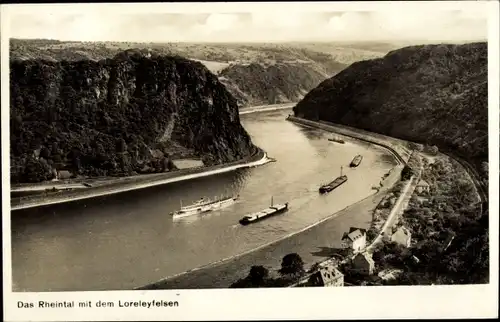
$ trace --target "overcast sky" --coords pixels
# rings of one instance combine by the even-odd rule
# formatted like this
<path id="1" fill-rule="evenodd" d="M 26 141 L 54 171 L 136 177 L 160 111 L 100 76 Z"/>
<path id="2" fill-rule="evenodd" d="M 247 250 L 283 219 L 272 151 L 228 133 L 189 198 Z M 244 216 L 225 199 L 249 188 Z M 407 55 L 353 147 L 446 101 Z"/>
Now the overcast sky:
<path id="1" fill-rule="evenodd" d="M 187 9 L 191 13 L 182 13 L 177 3 L 177 10 L 169 10 L 169 4 L 150 6 L 141 5 L 140 10 L 134 10 L 129 6 L 112 6 L 100 7 L 92 4 L 87 7 L 64 6 L 65 10 L 56 5 L 27 6 L 10 14 L 10 38 L 46 38 L 64 40 L 97 41 L 170 42 L 265 42 L 288 41 L 332 41 L 429 40 L 466 41 L 487 39 L 487 10 L 482 6 L 462 8 L 441 7 L 437 4 L 426 5 L 386 6 L 380 10 L 372 5 L 365 11 L 337 11 L 340 7 L 331 6 L 326 10 L 304 10 L 290 5 L 285 3 L 273 7 L 257 9 L 254 5 L 240 4 L 215 13 L 217 7 L 211 12 L 210 7 L 198 5 L 196 11 Z M 205 7 L 205 12 L 199 12 Z"/>

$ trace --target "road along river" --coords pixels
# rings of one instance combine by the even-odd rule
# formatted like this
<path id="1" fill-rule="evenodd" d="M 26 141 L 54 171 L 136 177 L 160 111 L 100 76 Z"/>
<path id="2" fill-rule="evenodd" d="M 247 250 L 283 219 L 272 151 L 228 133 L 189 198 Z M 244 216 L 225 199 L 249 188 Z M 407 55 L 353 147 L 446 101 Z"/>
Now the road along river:
<path id="1" fill-rule="evenodd" d="M 12 261 L 14 291 L 70 291 L 131 289 L 251 250 L 303 229 L 364 198 L 373 193 L 372 186 L 377 186 L 384 174 L 397 163 L 383 148 L 345 138 L 347 144 L 338 144 L 327 141 L 328 134 L 316 129 L 307 128 L 285 121 L 289 109 L 241 115 L 242 123 L 256 144 L 279 161 L 258 167 L 112 195 L 35 208 L 12 211 Z M 231 190 L 240 195 L 240 200 L 234 205 L 223 210 L 174 221 L 168 214 L 178 208 L 181 200 L 185 205 L 204 196 L 211 197 Z M 344 228 L 351 226 L 368 227 L 371 219 L 370 212 L 347 211 L 334 219 L 330 240 L 339 242 Z M 245 227 L 238 224 L 238 220 L 246 214 L 268 207 L 272 195 L 275 202 L 290 202 L 290 210 L 286 213 Z M 325 196 L 318 195 L 318 186 L 339 176 L 341 165 L 349 178 L 347 183 Z M 347 165 L 357 153 L 364 156 L 361 166 L 351 170 Z"/>

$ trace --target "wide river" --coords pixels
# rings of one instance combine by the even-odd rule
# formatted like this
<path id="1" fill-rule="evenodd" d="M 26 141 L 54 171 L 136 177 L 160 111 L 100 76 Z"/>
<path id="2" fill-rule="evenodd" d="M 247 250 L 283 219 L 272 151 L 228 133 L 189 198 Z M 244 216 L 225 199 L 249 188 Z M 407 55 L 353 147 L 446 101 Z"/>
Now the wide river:
<path id="1" fill-rule="evenodd" d="M 272 111 L 241 115 L 241 122 L 252 137 L 253 142 L 279 161 L 258 167 L 161 186 L 56 205 L 20 210 L 12 212 L 12 266 L 14 291 L 71 291 L 132 289 L 204 265 L 245 252 L 304 228 L 373 193 L 371 187 L 378 184 L 384 174 L 397 163 L 385 150 L 372 145 L 346 140 L 346 144 L 331 143 L 327 139 L 329 134 L 294 124 L 284 119 L 291 110 Z M 218 195 L 233 190 L 240 194 L 240 201 L 224 210 L 174 221 L 168 214 L 178 208 L 182 199 L 184 205 L 205 196 Z M 240 226 L 237 221 L 245 214 L 263 209 L 270 205 L 272 195 L 275 203 L 290 202 L 290 211 L 248 226 Z M 348 182 L 327 195 L 318 195 L 318 186 L 339 176 L 341 165 L 348 176 Z M 351 226 L 367 226 L 371 218 L 345 215 L 335 219 Z M 351 169 L 347 166 L 356 154 L 362 154 L 364 158 L 359 168 Z M 340 240 L 341 236 L 338 232 L 332 239 Z"/>

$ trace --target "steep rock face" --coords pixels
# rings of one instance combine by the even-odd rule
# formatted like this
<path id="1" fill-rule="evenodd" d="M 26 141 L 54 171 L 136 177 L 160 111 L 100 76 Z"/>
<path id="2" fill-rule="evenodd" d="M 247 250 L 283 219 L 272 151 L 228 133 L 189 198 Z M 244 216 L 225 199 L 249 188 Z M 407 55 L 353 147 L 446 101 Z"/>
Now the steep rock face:
<path id="1" fill-rule="evenodd" d="M 390 52 L 383 58 L 358 62 L 353 64 L 335 76 L 323 82 L 317 87 L 309 92 L 294 108 L 295 116 L 316 120 L 326 120 L 392 136 L 436 146 L 444 150 L 451 150 L 476 163 L 487 160 L 488 152 L 487 65 L 487 43 L 473 43 L 462 45 L 432 45 L 407 47 Z"/>
<path id="2" fill-rule="evenodd" d="M 51 62 L 38 60 L 16 61 L 11 62 L 10 80 L 11 84 L 11 176 L 13 182 L 35 182 L 50 179 L 54 170 L 68 169 L 75 173 L 93 176 L 167 171 L 173 168 L 171 158 L 186 157 L 200 157 L 207 165 L 237 160 L 256 152 L 249 136 L 240 124 L 236 101 L 215 76 L 199 63 L 178 57 L 158 56 L 131 51 L 118 54 L 112 59 L 97 61 Z"/>
<path id="3" fill-rule="evenodd" d="M 303 98 L 306 93 L 317 85 L 326 78 L 329 74 L 311 62 L 307 63 L 296 63 L 289 62 L 285 63 L 278 63 L 266 65 L 261 63 L 239 64 L 232 65 L 220 71 L 218 75 L 220 80 L 233 95 L 237 99 L 240 106 L 272 104 L 295 102 Z M 341 70 L 340 66 L 337 70 Z"/>

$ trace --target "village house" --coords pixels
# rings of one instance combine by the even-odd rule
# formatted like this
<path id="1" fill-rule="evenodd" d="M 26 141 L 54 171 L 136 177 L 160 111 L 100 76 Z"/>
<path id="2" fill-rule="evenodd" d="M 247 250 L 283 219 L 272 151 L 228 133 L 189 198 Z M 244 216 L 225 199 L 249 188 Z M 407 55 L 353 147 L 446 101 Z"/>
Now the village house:
<path id="1" fill-rule="evenodd" d="M 387 269 L 380 271 L 378 274 L 379 277 L 384 280 L 392 280 L 402 273 L 402 270 L 398 269 Z"/>
<path id="2" fill-rule="evenodd" d="M 411 243 L 411 233 L 407 228 L 402 226 L 397 229 L 395 233 L 393 233 L 391 237 L 391 241 L 406 247 L 410 247 Z"/>
<path id="3" fill-rule="evenodd" d="M 349 233 L 344 233 L 344 234 L 342 238 L 342 247 L 347 248 L 352 248 L 354 252 L 358 252 L 365 248 L 366 246 L 366 230 L 364 229 L 359 228 L 351 227 L 349 231 Z"/>
<path id="4" fill-rule="evenodd" d="M 425 193 L 429 193 L 430 189 L 430 185 L 425 181 L 424 180 L 420 180 L 417 184 L 415 190 L 416 188 L 417 193 L 420 194 Z"/>
<path id="5" fill-rule="evenodd" d="M 366 252 L 364 253 L 358 253 L 354 258 L 352 261 L 352 270 L 360 274 L 367 275 L 372 275 L 374 271 L 375 267 L 375 264 L 371 256 L 371 255 Z"/>
<path id="6" fill-rule="evenodd" d="M 335 287 L 340 287 L 344 286 L 344 276 L 334 265 L 330 264 L 331 265 L 325 265 L 319 268 L 319 270 L 309 277 L 309 286 Z"/>
<path id="7" fill-rule="evenodd" d="M 420 206 L 429 206 L 430 203 L 429 198 L 425 197 L 423 197 L 417 196 L 416 199 L 416 203 Z"/>
<path id="8" fill-rule="evenodd" d="M 202 167 L 205 165 L 204 164 L 202 160 L 194 159 L 175 159 L 177 160 L 172 160 L 177 169 L 185 169 Z"/>
<path id="9" fill-rule="evenodd" d="M 57 172 L 57 179 L 62 180 L 66 179 L 70 179 L 72 175 L 68 170 L 61 170 Z"/>

